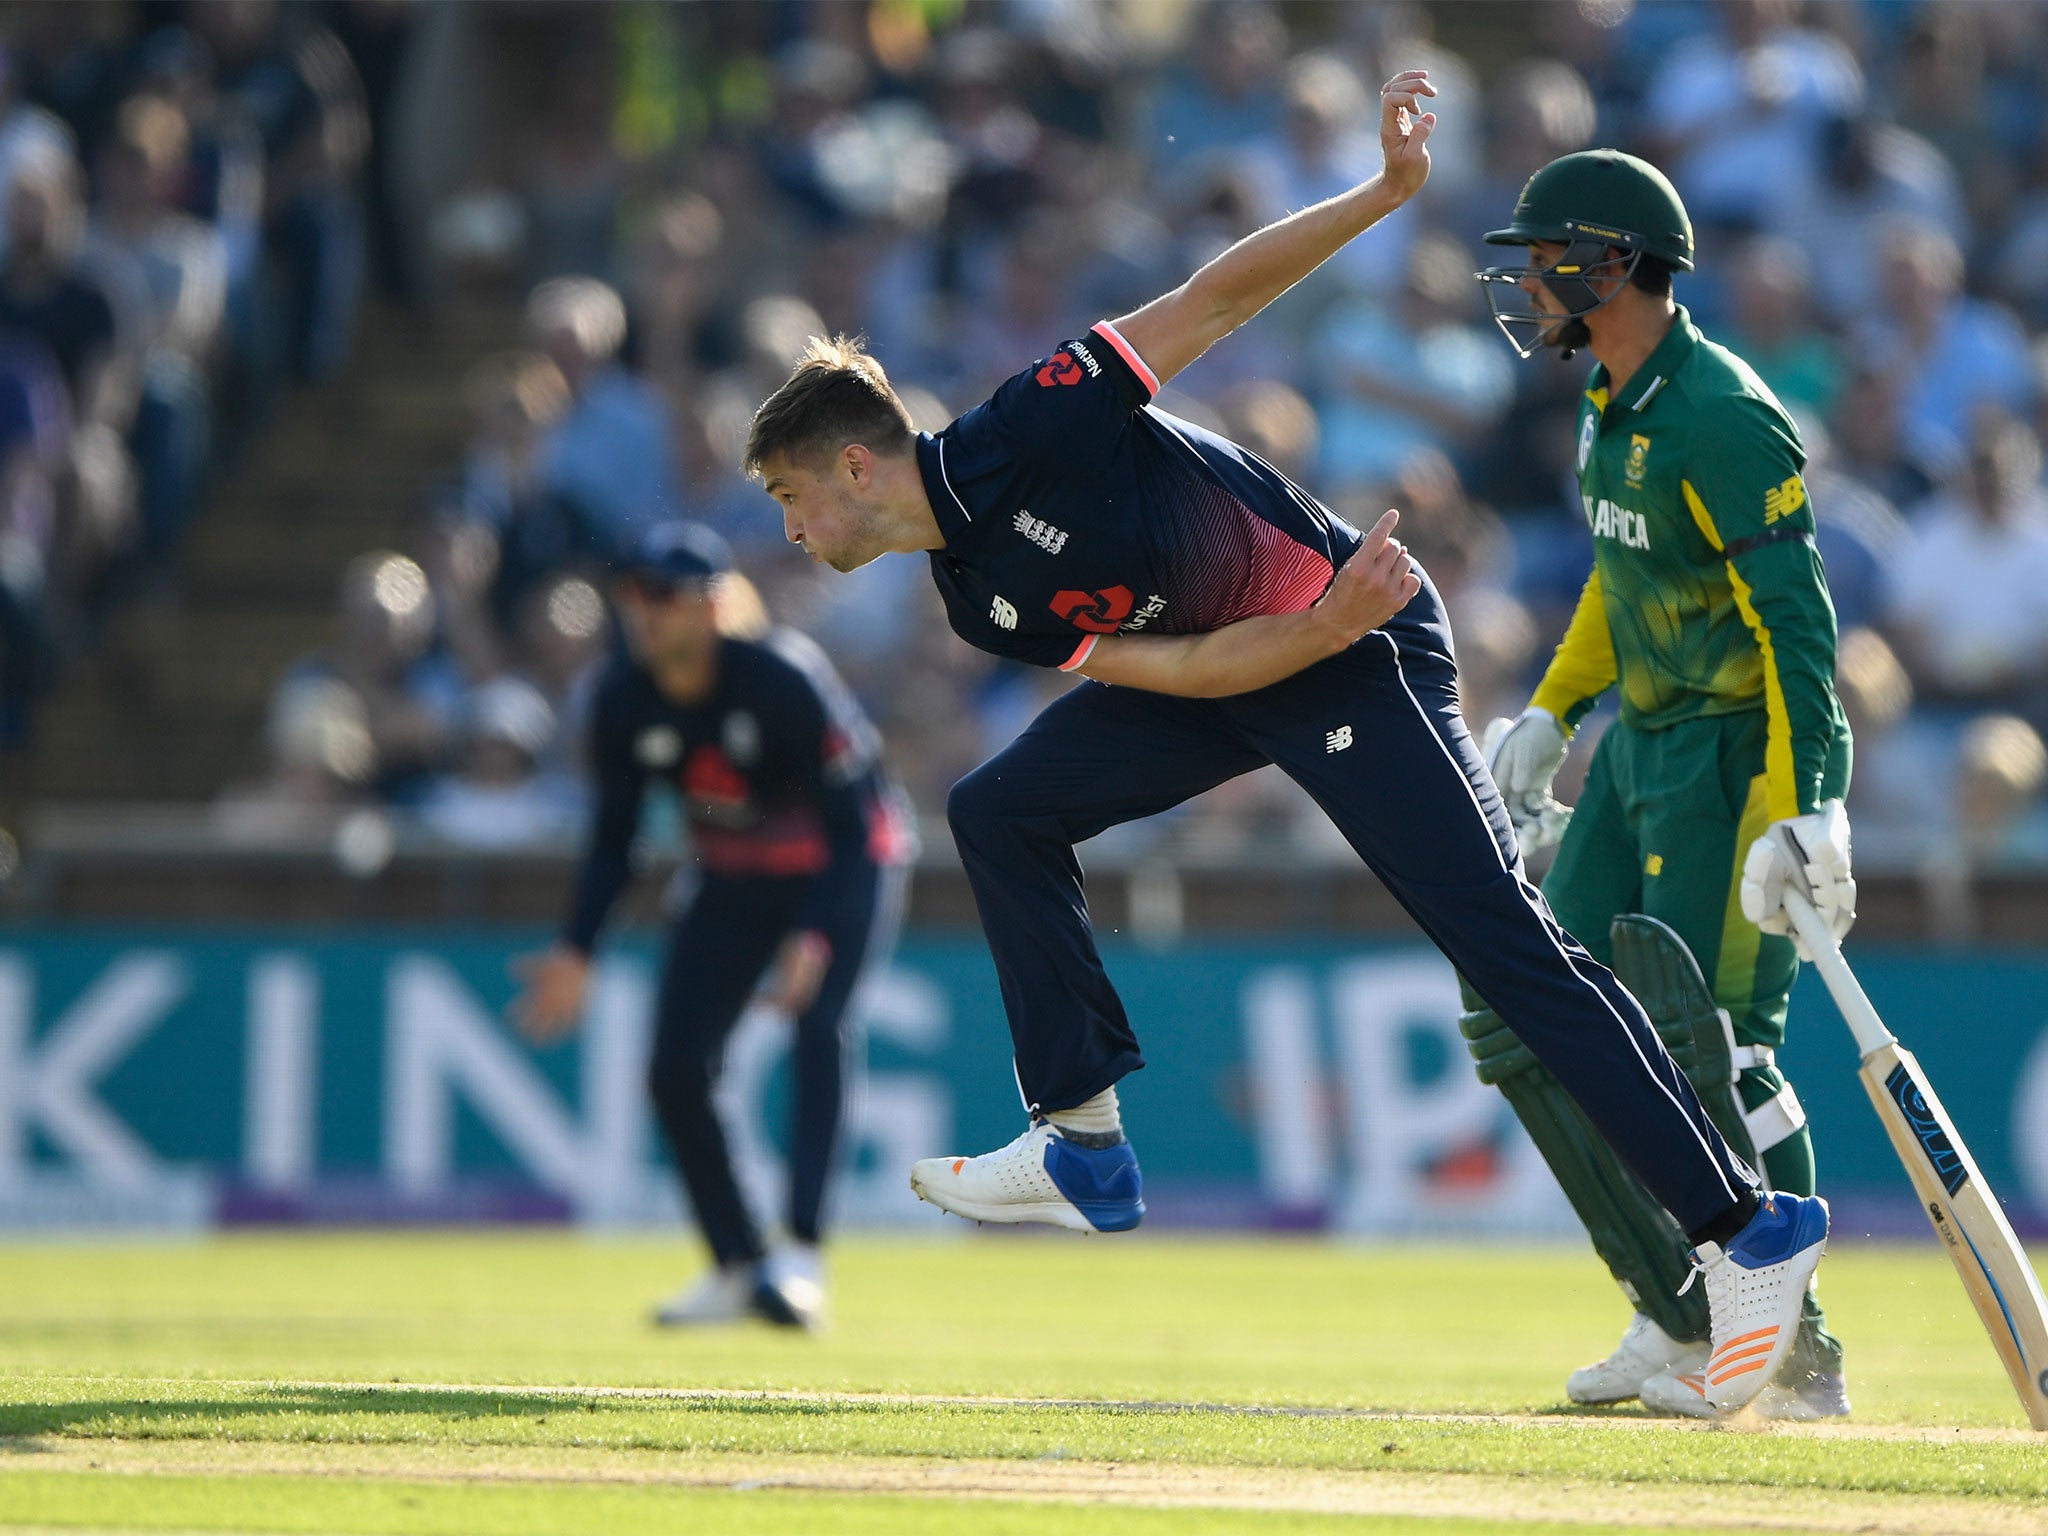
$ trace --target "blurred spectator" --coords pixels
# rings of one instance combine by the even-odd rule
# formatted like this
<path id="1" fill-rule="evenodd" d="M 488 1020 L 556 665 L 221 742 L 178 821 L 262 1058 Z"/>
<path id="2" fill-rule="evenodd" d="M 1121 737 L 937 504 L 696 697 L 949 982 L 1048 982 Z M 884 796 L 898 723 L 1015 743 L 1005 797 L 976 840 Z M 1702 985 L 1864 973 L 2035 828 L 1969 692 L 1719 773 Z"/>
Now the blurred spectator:
<path id="1" fill-rule="evenodd" d="M 1884 605 L 1886 576 L 1896 562 L 1908 529 L 1896 507 L 1878 492 L 1842 471 L 1836 460 L 1833 438 L 1824 425 L 1794 410 L 1807 455 L 1805 476 L 1816 518 L 1816 544 L 1821 556 L 1840 628 L 1880 623 Z"/>
<path id="2" fill-rule="evenodd" d="M 142 364 L 136 413 L 130 443 L 138 468 L 143 555 L 156 556 L 169 552 L 195 512 L 209 445 L 208 367 L 224 315 L 227 275 L 226 244 L 210 226 L 177 210 L 175 200 L 189 165 L 189 134 L 182 112 L 167 100 L 147 95 L 129 98 L 100 156 L 100 201 L 91 227 L 97 248 L 117 255 L 140 274 Z"/>
<path id="3" fill-rule="evenodd" d="M 1986 88 L 1985 30 L 1980 16 L 1999 7 L 1936 4 L 1919 6 L 1900 50 L 1895 74 L 1896 122 L 1948 161 L 1952 174 L 1968 194 L 1972 218 L 1984 221 L 2011 195 L 2011 174 L 1992 120 L 1993 105 Z"/>
<path id="4" fill-rule="evenodd" d="M 2048 679 L 2048 579 L 2048 494 L 2040 487 L 2041 448 L 2029 425 L 1988 411 L 1977 419 L 1966 471 L 1951 490 L 1912 512 L 1910 532 L 1899 548 L 1889 582 L 1891 624 L 1908 668 L 1924 693 L 1943 699 L 2007 706 L 2036 701 Z"/>
<path id="5" fill-rule="evenodd" d="M 215 825 L 230 839 L 262 843 L 330 833 L 342 812 L 370 802 L 369 788 L 376 777 L 377 759 L 364 701 L 352 687 L 337 678 L 307 674 L 288 679 L 273 695 L 265 728 L 268 766 L 262 779 L 225 788 L 215 807 Z"/>
<path id="6" fill-rule="evenodd" d="M 614 277 L 618 215 L 627 190 L 627 168 L 612 144 L 611 121 L 615 83 L 614 53 L 608 29 L 599 26 L 577 40 L 550 75 L 550 84 L 529 131 L 527 151 L 521 158 L 525 238 L 525 277 L 529 284 L 576 274 Z"/>
<path id="7" fill-rule="evenodd" d="M 332 33 L 311 23 L 309 11 L 294 6 L 287 17 L 273 0 L 195 0 L 190 11 L 195 30 L 212 52 L 219 92 L 258 136 L 264 156 L 263 208 L 266 245 L 283 278 L 282 313 L 277 326 L 290 376 L 310 380 L 330 379 L 348 355 L 362 283 L 365 233 L 356 179 L 367 150 L 368 122 L 360 84 L 346 52 Z"/>
<path id="8" fill-rule="evenodd" d="M 2035 727 L 2010 714 L 1987 714 L 1972 721 L 1962 736 L 1955 775 L 1955 831 L 1964 859 L 1975 868 L 1996 867 L 2011 862 L 2015 855 L 2026 854 L 2037 864 L 2048 854 L 2048 826 L 2044 826 L 2042 791 L 2048 780 L 2048 751 Z"/>
<path id="9" fill-rule="evenodd" d="M 80 422 L 125 427 L 131 415 L 138 362 L 134 324 L 139 317 L 119 308 L 136 290 L 109 281 L 107 261 L 85 261 L 86 218 L 80 169 L 66 151 L 44 142 L 18 161 L 6 211 L 7 254 L 0 271 L 0 326 L 38 338 L 58 364 Z"/>
<path id="10" fill-rule="evenodd" d="M 1734 306 L 1727 342 L 1757 373 L 1787 408 L 1805 408 L 1826 417 L 1842 388 L 1844 365 L 1839 344 L 1819 323 L 1813 307 L 1810 264 L 1804 252 L 1793 241 L 1765 236 L 1746 243 L 1732 262 L 1738 276 L 1732 285 Z"/>
<path id="11" fill-rule="evenodd" d="M 309 680 L 331 680 L 348 686 L 362 703 L 379 793 L 391 798 L 412 797 L 445 752 L 459 717 L 463 686 L 447 663 L 431 655 L 436 633 L 436 604 L 425 572 L 415 561 L 391 551 L 375 551 L 357 558 L 344 573 L 336 644 L 330 652 L 304 659 L 287 673 L 273 706 L 274 714 Z"/>
<path id="12" fill-rule="evenodd" d="M 673 394 L 695 383 L 705 373 L 731 364 L 739 343 L 727 308 L 718 303 L 722 296 L 717 260 L 724 234 L 724 221 L 716 206 L 700 194 L 684 193 L 658 206 L 634 242 L 630 267 L 631 308 L 639 331 L 639 358 L 646 375 Z"/>
<path id="13" fill-rule="evenodd" d="M 1363 485 L 1387 483 L 1414 454 L 1430 448 L 1455 456 L 1499 419 L 1513 399 L 1512 354 L 1474 321 L 1478 299 L 1468 254 L 1444 237 L 1426 234 L 1412 244 L 1404 286 L 1391 304 L 1353 298 L 1323 318 L 1315 355 L 1322 382 L 1321 486 L 1331 494 Z"/>
<path id="14" fill-rule="evenodd" d="M 558 369 L 570 392 L 570 408 L 548 431 L 541 454 L 540 479 L 548 490 L 566 501 L 609 548 L 624 547 L 636 530 L 676 512 L 673 465 L 674 441 L 666 409 L 657 392 L 618 361 L 626 332 L 626 312 L 617 291 L 592 277 L 564 277 L 542 283 L 529 297 L 525 315 L 530 336 Z"/>
<path id="15" fill-rule="evenodd" d="M 580 504 L 549 482 L 546 457 L 551 438 L 571 409 L 570 389 L 560 370 L 544 356 L 518 353 L 487 360 L 470 373 L 467 391 L 475 425 L 453 512 L 458 519 L 488 529 L 495 543 L 494 579 L 490 591 L 490 608 L 500 623 L 508 623 L 529 590 L 555 570 L 579 560 L 599 560 L 610 546 L 608 538 L 589 523 Z"/>
<path id="16" fill-rule="evenodd" d="M 43 143 L 17 161 L 6 211 L 7 253 L 0 270 L 0 330 L 31 339 L 45 349 L 61 375 L 71 408 L 70 461 L 61 488 L 67 519 L 52 541 L 53 555 L 63 568 L 68 597 L 83 610 L 97 611 L 105 597 L 102 585 L 116 555 L 128 547 L 133 537 L 134 484 L 125 438 L 135 418 L 140 372 L 135 309 L 140 284 L 112 253 L 84 259 L 85 216 L 78 167 L 65 152 Z"/>
<path id="17" fill-rule="evenodd" d="M 1282 130 L 1250 143 L 1240 160 L 1260 203 L 1253 211 L 1255 224 L 1264 224 L 1336 195 L 1376 175 L 1380 168 L 1377 103 L 1351 66 L 1333 53 L 1310 53 L 1291 61 L 1285 76 L 1286 113 Z M 1300 316 L 1296 328 L 1337 293 L 1391 295 L 1399 288 L 1418 221 L 1411 219 L 1387 219 L 1350 242 L 1275 309 Z"/>
<path id="18" fill-rule="evenodd" d="M 1645 94 L 1643 126 L 1650 138 L 1650 158 L 1668 170 L 1695 223 L 1773 227 L 1812 191 L 1818 175 L 1824 124 L 1862 109 L 1865 82 L 1854 58 L 1836 38 L 1796 25 L 1797 0 L 1725 0 L 1712 11 L 1720 30 L 1689 37 L 1668 53 Z"/>
<path id="19" fill-rule="evenodd" d="M 1963 294 L 1963 256 L 1953 236 L 1925 224 L 1892 225 L 1879 247 L 1883 302 L 1864 325 L 1864 342 L 1893 376 L 1905 382 L 1900 396 L 1902 447 L 1919 466 L 1936 476 L 1961 462 L 1972 418 L 1986 405 L 2019 415 L 2032 411 L 2034 388 L 2032 364 L 2023 330 L 2008 310 Z"/>
<path id="20" fill-rule="evenodd" d="M 0 336 L 0 752 L 20 746 L 28 740 L 33 702 L 54 669 L 52 567 L 55 548 L 57 493 L 69 452 L 70 424 L 68 402 L 61 378 L 46 349 L 31 339 Z"/>
<path id="21" fill-rule="evenodd" d="M 1895 850 L 1912 847 L 1931 815 L 1932 788 L 1940 779 L 1929 753 L 1918 749 L 1909 732 L 1901 731 L 1915 700 L 1912 682 L 1891 647 L 1877 631 L 1866 626 L 1843 625 L 1838 638 L 1836 688 L 1854 739 L 1855 762 L 1846 803 L 1856 823 L 1859 852 L 1871 845 L 1883 845 Z"/>
<path id="22" fill-rule="evenodd" d="M 480 686 L 466 699 L 462 719 L 460 756 L 456 773 L 439 778 L 426 789 L 419 807 L 421 822 L 432 834 L 465 847 L 488 849 L 529 847 L 573 836 L 582 820 L 582 805 L 573 783 L 541 774 L 538 763 L 556 734 L 554 715 L 541 694 L 524 680 L 503 676 Z"/>
<path id="23" fill-rule="evenodd" d="M 553 712 L 558 729 L 537 760 L 542 771 L 564 776 L 574 775 L 583 767 L 580 758 L 596 664 L 605 654 L 611 631 L 605 602 L 596 585 L 584 576 L 566 573 L 531 591 L 521 612 L 515 638 L 521 673 L 537 690 Z M 738 604 L 744 578 L 732 573 L 734 593 L 730 601 Z"/>
<path id="24" fill-rule="evenodd" d="M 1457 237 L 1476 248 L 1486 230 L 1500 227 L 1504 210 L 1512 209 L 1529 177 L 1549 161 L 1591 144 L 1597 122 L 1594 98 L 1583 76 L 1568 63 L 1540 58 L 1515 61 L 1483 98 L 1487 121 L 1484 169 L 1470 190 L 1456 200 L 1451 222 Z"/>
<path id="25" fill-rule="evenodd" d="M 1202 11 L 1182 63 L 1163 78 L 1152 103 L 1144 147 L 1159 175 L 1170 181 L 1234 152 L 1241 144 L 1272 135 L 1281 125 L 1284 103 L 1276 82 L 1288 35 L 1276 8 L 1253 0 L 1225 0 Z"/>
<path id="26" fill-rule="evenodd" d="M 1966 226 L 1959 177 L 1928 141 L 1894 126 L 1861 115 L 1832 117 L 1823 128 L 1821 170 L 1818 180 L 1768 227 L 1782 231 L 1807 253 L 1820 315 L 1835 325 L 1857 322 L 1885 303 L 1880 270 L 1880 252 L 1888 230 L 1905 221 L 1947 230 Z"/>
<path id="27" fill-rule="evenodd" d="M 1910 454 L 1903 425 L 1904 380 L 1880 358 L 1854 359 L 1831 422 L 1835 466 L 1897 507 L 1917 504 L 1931 492 L 1936 482 L 1930 470 Z"/>

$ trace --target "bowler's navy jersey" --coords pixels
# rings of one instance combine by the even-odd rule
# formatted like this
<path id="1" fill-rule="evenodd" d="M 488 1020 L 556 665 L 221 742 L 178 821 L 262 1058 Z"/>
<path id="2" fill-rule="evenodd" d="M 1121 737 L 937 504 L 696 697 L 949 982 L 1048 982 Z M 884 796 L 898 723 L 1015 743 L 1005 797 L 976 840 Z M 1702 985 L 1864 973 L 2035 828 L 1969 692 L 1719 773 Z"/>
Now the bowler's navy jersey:
<path id="1" fill-rule="evenodd" d="M 698 865 L 714 875 L 814 878 L 801 926 L 816 926 L 836 897 L 836 886 L 863 864 L 904 862 L 914 837 L 899 794 L 881 762 L 878 736 L 817 646 L 797 631 L 777 630 L 761 641 L 721 640 L 714 689 L 704 700 L 684 705 L 663 694 L 647 670 L 620 652 L 597 685 L 591 731 L 597 805 L 578 887 L 562 937 L 577 948 L 588 950 L 630 872 L 629 854 L 647 782 L 664 779 L 678 791 Z"/>
<path id="2" fill-rule="evenodd" d="M 916 446 L 923 480 L 946 544 L 931 555 L 933 574 L 955 632 L 982 651 L 1066 671 L 1082 666 L 1100 635 L 1132 632 L 1205 633 L 1250 616 L 1295 612 L 1312 605 L 1360 542 L 1359 533 L 1250 451 L 1151 406 L 1157 378 L 1109 322 L 1103 322 L 1003 384 L 989 400 Z"/>

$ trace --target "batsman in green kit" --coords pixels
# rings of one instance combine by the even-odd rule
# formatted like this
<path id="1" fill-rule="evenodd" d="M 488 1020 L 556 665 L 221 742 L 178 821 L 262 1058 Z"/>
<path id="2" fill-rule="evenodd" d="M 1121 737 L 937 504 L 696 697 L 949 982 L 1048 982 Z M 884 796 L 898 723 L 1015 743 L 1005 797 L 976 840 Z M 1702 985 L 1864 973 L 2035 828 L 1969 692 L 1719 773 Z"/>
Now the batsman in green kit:
<path id="1" fill-rule="evenodd" d="M 1671 273 L 1693 269 L 1692 229 L 1675 188 L 1650 164 L 1603 149 L 1563 157 L 1532 177 L 1508 226 L 1486 240 L 1528 248 L 1526 263 L 1480 273 L 1503 331 L 1525 359 L 1544 346 L 1596 355 L 1578 412 L 1577 476 L 1596 555 L 1573 619 L 1526 711 L 1489 728 L 1485 751 L 1525 852 L 1558 844 L 1543 891 L 1561 923 L 1636 994 L 1728 1140 L 1779 1191 L 1813 1194 L 1816 1168 L 1803 1110 L 1775 1062 L 1798 958 L 1780 899 L 1788 884 L 1807 896 L 1841 935 L 1855 915 L 1844 796 L 1851 767 L 1850 735 L 1833 687 L 1837 625 L 1816 546 L 1799 433 L 1781 406 L 1745 362 L 1701 334 L 1671 296 Z M 1483 1079 L 1499 1084 L 1550 1164 L 1636 1314 L 1614 1354 L 1570 1377 L 1568 1395 L 1588 1404 L 1637 1398 L 1655 1410 L 1707 1417 L 1707 1309 L 1688 1281 L 1688 1241 L 1542 1069 L 1483 1006 L 1470 997 L 1464 1028 Z M 1768 1416 L 1815 1419 L 1848 1412 L 1841 1351 L 1810 1294 L 1796 1347 L 1757 1407 Z M 1620 716 L 1601 739 L 1575 809 L 1557 803 L 1551 785 L 1578 722 L 1610 688 L 1618 692 Z"/>

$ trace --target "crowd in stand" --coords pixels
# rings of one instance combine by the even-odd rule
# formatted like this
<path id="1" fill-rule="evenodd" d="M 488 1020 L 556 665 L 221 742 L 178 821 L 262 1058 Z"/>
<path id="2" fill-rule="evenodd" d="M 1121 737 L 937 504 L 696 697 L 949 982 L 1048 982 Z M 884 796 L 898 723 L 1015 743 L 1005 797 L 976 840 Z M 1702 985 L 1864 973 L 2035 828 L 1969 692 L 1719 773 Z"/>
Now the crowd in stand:
<path id="1" fill-rule="evenodd" d="M 213 473 L 256 434 L 285 384 L 328 377 L 346 356 L 361 258 L 356 172 L 368 134 L 359 83 L 344 48 L 310 11 L 225 0 L 131 7 L 52 2 L 12 6 L 0 50 L 0 755 L 27 742 L 36 700 L 95 639 L 114 604 L 173 588 L 179 547 Z"/>
<path id="2" fill-rule="evenodd" d="M 681 513 L 719 528 L 774 615 L 819 637 L 875 717 L 924 808 L 1067 680 L 998 663 L 954 642 L 915 561 L 825 579 L 783 542 L 774 506 L 737 471 L 748 416 L 811 332 L 864 332 L 923 426 L 935 428 L 1067 335 L 1147 300 L 1256 226 L 1374 173 L 1376 83 L 1402 67 L 1427 66 L 1440 89 L 1432 180 L 1421 196 L 1176 380 L 1160 405 L 1235 435 L 1357 522 L 1399 505 L 1406 539 L 1448 597 L 1474 722 L 1520 707 L 1592 559 L 1573 475 L 1573 418 L 1587 360 L 1518 362 L 1491 325 L 1472 273 L 1535 167 L 1591 143 L 1637 150 L 1669 170 L 1695 217 L 1701 261 L 1677 292 L 1703 329 L 1745 355 L 1799 418 L 1842 637 L 1840 685 L 1856 726 L 1858 853 L 1875 861 L 2048 862 L 2048 502 L 2041 449 L 2048 395 L 2048 6 L 1879 0 L 1529 0 L 1490 37 L 1455 5 L 1121 5 L 1095 0 L 852 0 L 828 4 L 486 8 L 470 17 L 479 47 L 545 55 L 541 89 L 516 100 L 418 238 L 448 286 L 511 273 L 527 295 L 523 332 L 471 379 L 474 436 L 405 552 L 368 554 L 347 575 L 341 641 L 285 678 L 273 709 L 274 796 L 326 804 L 399 803 L 454 840 L 517 843 L 575 826 L 581 675 L 607 644 L 605 561 L 638 527 Z M 38 235 L 35 197 L 11 196 L 2 295 L 21 261 L 48 265 L 81 153 L 96 167 L 92 244 L 154 269 L 147 352 L 180 402 L 235 348 L 251 261 L 318 248 L 284 233 L 274 197 L 234 203 L 227 130 L 254 65 L 197 27 L 143 49 L 157 75 L 71 136 L 70 161 L 9 122 L 3 161 L 32 190 L 37 152 L 57 164 Z M 101 484 L 80 461 L 95 426 L 134 463 L 137 540 L 171 538 L 192 508 L 177 405 L 110 413 L 53 342 L 51 374 L 0 398 L 21 462 L 44 467 L 65 441 L 74 498 Z M 1137 836 L 1174 838 L 1182 853 L 1312 855 L 1325 832 L 1286 785 L 1262 773 Z M 48 490 L 9 489 L 9 526 L 47 526 Z M 239 170 L 301 162 L 265 128 Z M 298 313 L 294 366 L 317 369 L 319 325 Z M 335 196 L 340 167 L 304 171 L 304 197 Z M 70 425 L 44 425 L 35 403 L 71 394 Z M 33 75 L 20 51 L 8 82 L 20 102 Z"/>

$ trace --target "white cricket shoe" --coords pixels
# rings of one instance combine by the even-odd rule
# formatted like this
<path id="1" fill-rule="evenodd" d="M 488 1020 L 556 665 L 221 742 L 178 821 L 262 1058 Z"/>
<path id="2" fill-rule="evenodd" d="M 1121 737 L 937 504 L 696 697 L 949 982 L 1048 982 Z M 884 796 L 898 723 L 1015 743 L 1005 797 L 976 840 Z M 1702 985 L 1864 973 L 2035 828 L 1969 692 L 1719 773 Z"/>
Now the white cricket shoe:
<path id="1" fill-rule="evenodd" d="M 774 1250 L 755 1271 L 751 1295 L 752 1310 L 768 1321 L 782 1326 L 814 1330 L 823 1326 L 826 1295 L 823 1282 L 823 1265 L 818 1249 L 811 1244 L 792 1243 Z"/>
<path id="2" fill-rule="evenodd" d="M 1709 1307 L 1712 1352 L 1700 1377 L 1700 1394 L 1717 1417 L 1746 1407 L 1775 1376 L 1793 1346 L 1806 1291 L 1825 1249 L 1829 1213 L 1824 1199 L 1768 1192 L 1756 1216 L 1725 1246 L 1703 1242 L 1694 1251 L 1695 1279 L 1704 1279 Z M 1642 1401 L 1653 1407 L 1647 1389 Z"/>
<path id="3" fill-rule="evenodd" d="M 1570 1401 L 1587 1405 L 1617 1402 L 1637 1397 L 1644 1382 L 1661 1375 L 1700 1371 L 1707 1363 L 1710 1351 L 1706 1343 L 1675 1341 L 1649 1316 L 1636 1312 L 1615 1350 L 1605 1359 L 1572 1372 L 1565 1384 Z"/>
<path id="4" fill-rule="evenodd" d="M 1000 1223 L 1047 1223 L 1083 1232 L 1128 1230 L 1138 1225 L 1144 1214 L 1141 1173 L 1128 1141 L 1105 1148 L 1087 1148 L 1067 1139 L 1051 1123 L 1040 1120 L 1015 1141 L 993 1152 L 974 1157 L 939 1157 L 915 1162 L 909 1181 L 918 1197 L 964 1219 Z"/>
<path id="5" fill-rule="evenodd" d="M 755 1282 L 755 1265 L 737 1264 L 712 1269 L 678 1292 L 655 1310 L 654 1322 L 661 1327 L 695 1327 L 724 1325 L 740 1321 L 752 1315 L 752 1299 Z"/>
<path id="6" fill-rule="evenodd" d="M 1769 1384 L 1756 1400 L 1756 1410 L 1763 1418 L 1786 1422 L 1815 1422 L 1848 1415 L 1851 1410 L 1844 1377 L 1840 1372 L 1816 1371 L 1804 1375 L 1796 1384 L 1786 1382 L 1783 1373 Z"/>

